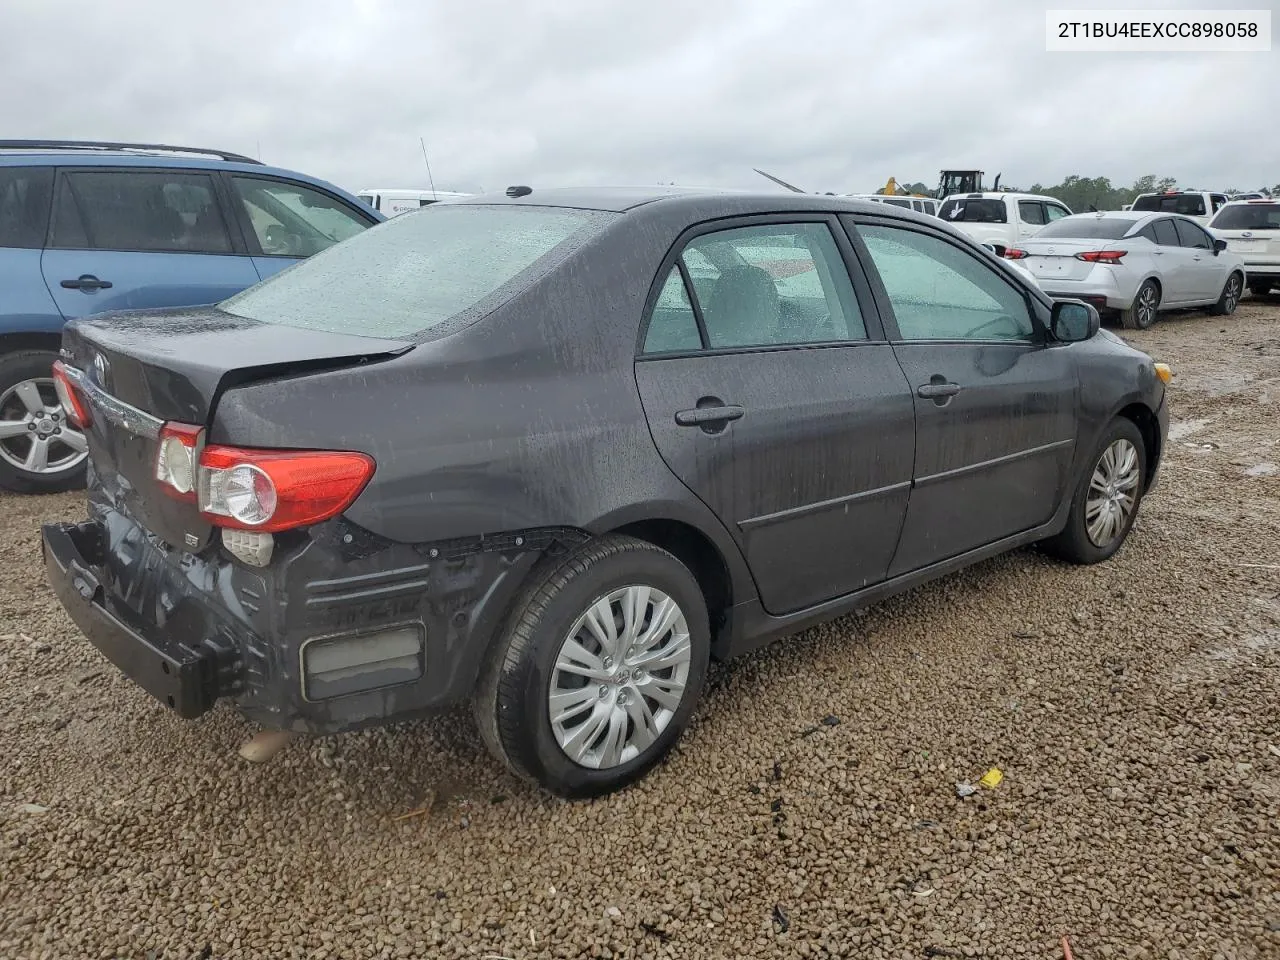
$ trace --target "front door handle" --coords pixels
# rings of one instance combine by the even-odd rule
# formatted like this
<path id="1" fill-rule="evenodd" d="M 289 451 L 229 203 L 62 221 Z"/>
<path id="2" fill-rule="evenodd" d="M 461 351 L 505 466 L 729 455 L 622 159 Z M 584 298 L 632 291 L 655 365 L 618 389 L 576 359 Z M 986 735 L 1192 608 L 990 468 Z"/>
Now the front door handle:
<path id="1" fill-rule="evenodd" d="M 717 404 L 702 406 L 688 410 L 678 411 L 675 415 L 676 424 L 682 426 L 699 426 L 713 431 L 729 422 L 737 420 L 744 416 L 746 408 L 736 405 Z"/>
<path id="2" fill-rule="evenodd" d="M 927 384 L 920 385 L 917 389 L 917 395 L 922 398 L 945 402 L 949 398 L 959 393 L 961 389 L 960 385 L 952 382 L 940 382 L 940 378 L 935 378 L 935 380 Z"/>
<path id="3" fill-rule="evenodd" d="M 85 292 L 92 292 L 101 289 L 108 289 L 112 287 L 112 282 L 101 280 L 94 276 L 87 274 L 73 280 L 62 280 L 60 286 L 67 289 L 78 289 Z"/>

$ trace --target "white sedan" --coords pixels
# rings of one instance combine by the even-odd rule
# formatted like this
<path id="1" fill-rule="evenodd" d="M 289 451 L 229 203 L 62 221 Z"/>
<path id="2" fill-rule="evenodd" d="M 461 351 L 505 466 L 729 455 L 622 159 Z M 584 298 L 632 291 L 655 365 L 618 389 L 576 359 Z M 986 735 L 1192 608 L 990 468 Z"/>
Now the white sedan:
<path id="1" fill-rule="evenodd" d="M 1245 264 L 1249 289 L 1256 295 L 1263 296 L 1280 286 L 1280 201 L 1262 198 L 1229 203 L 1223 207 L 1209 224 L 1210 233 L 1227 242 L 1229 251 L 1240 255 Z"/>
<path id="2" fill-rule="evenodd" d="M 1145 329 L 1156 321 L 1159 311 L 1206 306 L 1215 315 L 1233 314 L 1244 289 L 1246 273 L 1243 259 L 1189 217 L 1159 213 L 1112 211 L 1073 215 L 1049 224 L 1033 237 L 1006 251 L 1005 257 L 1023 264 L 1051 297 L 1079 298 L 1101 310 L 1118 312 L 1126 329 Z"/>

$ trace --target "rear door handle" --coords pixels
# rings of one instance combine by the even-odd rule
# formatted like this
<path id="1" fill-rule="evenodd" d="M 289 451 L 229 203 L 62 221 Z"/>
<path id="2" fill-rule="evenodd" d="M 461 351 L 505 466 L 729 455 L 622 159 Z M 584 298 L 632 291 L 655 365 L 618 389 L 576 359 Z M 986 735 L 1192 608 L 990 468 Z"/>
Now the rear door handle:
<path id="1" fill-rule="evenodd" d="M 99 280 L 96 276 L 85 274 L 74 280 L 64 280 L 60 282 L 61 287 L 68 289 L 78 289 L 87 292 L 92 292 L 101 289 L 108 289 L 112 287 L 112 283 L 109 281 Z"/>
<path id="2" fill-rule="evenodd" d="M 945 400 L 959 393 L 961 389 L 960 385 L 952 382 L 940 382 L 936 380 L 927 384 L 920 385 L 917 389 L 917 394 L 920 398 L 939 400 Z"/>
<path id="3" fill-rule="evenodd" d="M 746 409 L 737 405 L 720 405 L 701 406 L 690 410 L 678 411 L 675 415 L 675 422 L 681 426 L 689 426 L 714 427 L 743 418 Z"/>

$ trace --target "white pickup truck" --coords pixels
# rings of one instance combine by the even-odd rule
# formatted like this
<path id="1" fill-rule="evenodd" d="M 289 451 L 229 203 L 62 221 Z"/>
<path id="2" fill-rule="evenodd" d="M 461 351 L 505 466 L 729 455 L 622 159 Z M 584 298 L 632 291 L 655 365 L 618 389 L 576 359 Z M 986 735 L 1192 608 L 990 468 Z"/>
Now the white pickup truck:
<path id="1" fill-rule="evenodd" d="M 1227 194 L 1193 190 L 1173 190 L 1164 192 L 1140 194 L 1131 206 L 1132 211 L 1153 213 L 1157 212 L 1183 215 L 1195 220 L 1203 226 L 1207 226 L 1218 210 L 1228 202 Z"/>
<path id="2" fill-rule="evenodd" d="M 945 198 L 937 216 L 980 243 L 991 244 L 1000 256 L 1008 249 L 1031 237 L 1048 223 L 1072 215 L 1072 211 L 1059 200 L 1047 196 L 1010 192 L 987 192 L 981 193 L 955 194 Z"/>

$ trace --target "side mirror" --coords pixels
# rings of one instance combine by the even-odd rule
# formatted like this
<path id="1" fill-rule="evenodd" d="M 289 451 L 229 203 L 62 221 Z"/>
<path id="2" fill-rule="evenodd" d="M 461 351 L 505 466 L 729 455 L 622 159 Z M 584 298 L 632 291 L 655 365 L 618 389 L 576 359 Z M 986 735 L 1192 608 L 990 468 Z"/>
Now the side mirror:
<path id="1" fill-rule="evenodd" d="M 1100 316 L 1094 307 L 1081 301 L 1071 300 L 1055 301 L 1051 315 L 1050 328 L 1055 338 L 1062 342 L 1080 342 L 1090 339 L 1096 335 L 1100 329 Z"/>
<path id="2" fill-rule="evenodd" d="M 1220 239 L 1214 239 L 1214 251 L 1215 255 L 1228 249 L 1228 244 L 1226 240 Z"/>

